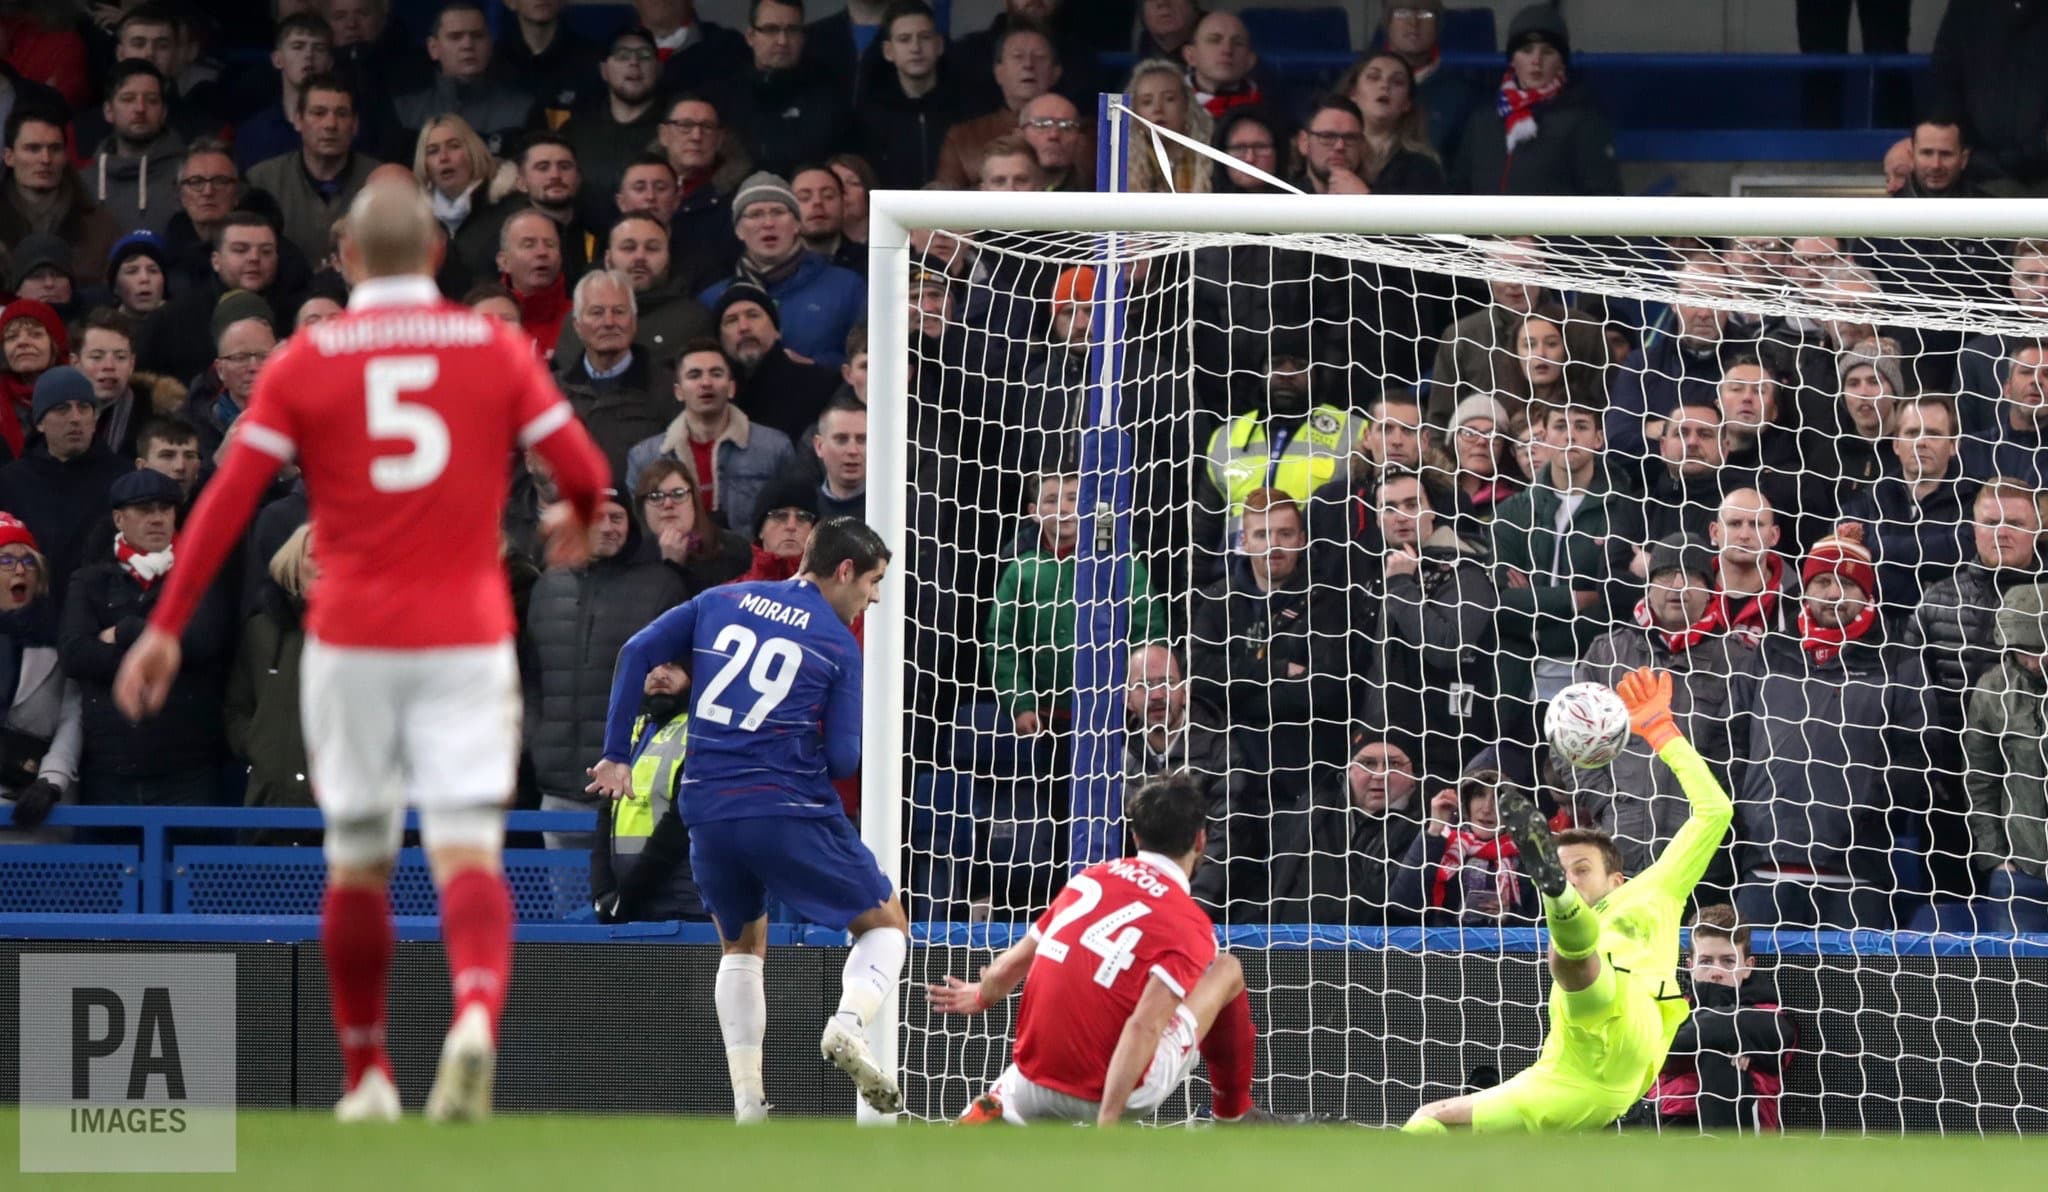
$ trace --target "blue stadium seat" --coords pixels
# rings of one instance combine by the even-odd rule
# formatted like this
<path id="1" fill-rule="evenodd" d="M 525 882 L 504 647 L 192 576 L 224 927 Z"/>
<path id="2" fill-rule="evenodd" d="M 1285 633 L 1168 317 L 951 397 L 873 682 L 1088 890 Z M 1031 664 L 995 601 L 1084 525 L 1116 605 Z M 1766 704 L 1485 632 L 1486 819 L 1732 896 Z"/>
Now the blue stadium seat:
<path id="1" fill-rule="evenodd" d="M 1906 931 L 1929 933 L 1974 934 L 1983 929 L 1974 903 L 1960 901 L 1939 900 L 1919 907 L 1902 925 Z"/>
<path id="2" fill-rule="evenodd" d="M 1250 36 L 1253 45 L 1261 55 L 1299 51 L 1328 51 L 1352 46 L 1352 36 L 1349 15 L 1343 7 L 1330 6 L 1313 8 L 1245 8 L 1238 13 Z"/>
<path id="3" fill-rule="evenodd" d="M 242 846 L 186 846 L 173 851 L 171 912 L 181 914 L 269 915 L 318 915 L 325 878 L 325 860 L 318 848 Z M 589 854 L 583 850 L 506 849 L 504 864 L 519 922 L 555 922 L 589 904 Z M 391 887 L 393 910 L 398 916 L 430 916 L 437 913 L 437 898 L 422 849 L 402 849 Z"/>
<path id="4" fill-rule="evenodd" d="M 138 847 L 129 845 L 28 844 L 0 846 L 0 913 L 133 914 L 141 911 Z"/>

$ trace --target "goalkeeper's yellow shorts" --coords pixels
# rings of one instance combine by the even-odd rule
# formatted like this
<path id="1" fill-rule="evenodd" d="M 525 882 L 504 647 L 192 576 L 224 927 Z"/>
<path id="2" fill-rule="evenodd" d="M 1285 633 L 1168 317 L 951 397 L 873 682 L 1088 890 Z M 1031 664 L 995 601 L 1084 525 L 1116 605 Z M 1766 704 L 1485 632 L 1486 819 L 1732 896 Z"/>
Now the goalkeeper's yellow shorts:
<path id="1" fill-rule="evenodd" d="M 1593 988 L 1553 1000 L 1553 1010 L 1564 1000 L 1567 1012 L 1553 1015 L 1551 1044 L 1535 1065 L 1495 1088 L 1475 1094 L 1471 1106 L 1471 1128 L 1476 1132 L 1559 1132 L 1603 1128 L 1629 1111 L 1665 1057 L 1664 1023 L 1655 999 L 1637 992 L 1626 977 L 1604 971 Z"/>

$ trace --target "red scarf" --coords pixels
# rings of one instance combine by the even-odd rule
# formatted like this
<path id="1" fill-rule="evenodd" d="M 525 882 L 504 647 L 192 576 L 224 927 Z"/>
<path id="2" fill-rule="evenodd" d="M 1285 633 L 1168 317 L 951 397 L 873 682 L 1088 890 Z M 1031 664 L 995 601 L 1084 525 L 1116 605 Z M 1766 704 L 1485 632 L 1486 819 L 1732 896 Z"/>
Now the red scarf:
<path id="1" fill-rule="evenodd" d="M 1822 628 L 1814 624 L 1803 610 L 1799 616 L 1798 625 L 1803 647 L 1816 665 L 1825 665 L 1837 658 L 1846 642 L 1860 640 L 1877 621 L 1876 604 L 1869 604 L 1846 626 L 1839 629 Z"/>
<path id="2" fill-rule="evenodd" d="M 1661 630 L 1656 624 L 1645 597 L 1635 608 L 1635 618 L 1639 625 L 1660 634 L 1668 650 L 1675 653 L 1688 651 L 1707 637 L 1719 633 L 1726 628 L 1724 603 L 1718 599 L 1709 600 L 1701 619 L 1678 631 Z"/>
<path id="3" fill-rule="evenodd" d="M 1492 874 L 1499 902 L 1500 913 L 1505 914 L 1519 904 L 1519 888 L 1516 861 L 1518 849 L 1513 839 L 1505 833 L 1499 833 L 1489 838 L 1463 829 L 1452 829 L 1447 832 L 1444 855 L 1436 866 L 1432 885 L 1431 906 L 1444 907 L 1450 884 L 1457 879 L 1459 871 L 1474 863 L 1480 863 Z"/>
<path id="4" fill-rule="evenodd" d="M 565 280 L 560 276 L 546 289 L 530 294 L 517 290 L 507 276 L 501 281 L 512 293 L 519 308 L 521 326 L 533 339 L 543 358 L 552 357 L 571 305 Z"/>
<path id="5" fill-rule="evenodd" d="M 1752 646 L 1757 644 L 1767 630 L 1783 591 L 1784 560 L 1774 553 L 1765 555 L 1764 570 L 1766 582 L 1763 590 L 1731 611 L 1728 593 L 1717 589 L 1714 599 L 1729 632 Z"/>
<path id="6" fill-rule="evenodd" d="M 1504 73 L 1496 103 L 1497 112 L 1504 120 L 1506 149 L 1510 157 L 1520 144 L 1532 139 L 1539 133 L 1534 114 L 1535 107 L 1554 98 L 1565 85 L 1566 75 L 1562 70 L 1548 86 L 1532 90 L 1523 88 L 1516 83 L 1514 72 L 1511 68 Z"/>

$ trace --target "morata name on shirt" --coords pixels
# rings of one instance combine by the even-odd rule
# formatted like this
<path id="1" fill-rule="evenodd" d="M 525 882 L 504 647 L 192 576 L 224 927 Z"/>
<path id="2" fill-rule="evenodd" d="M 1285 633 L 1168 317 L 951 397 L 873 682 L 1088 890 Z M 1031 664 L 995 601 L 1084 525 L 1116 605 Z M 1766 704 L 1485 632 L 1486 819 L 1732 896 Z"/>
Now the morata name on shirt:
<path id="1" fill-rule="evenodd" d="M 801 630 L 808 629 L 811 611 L 792 607 L 756 594 L 748 594 L 739 603 L 742 610 L 779 624 L 792 626 Z"/>

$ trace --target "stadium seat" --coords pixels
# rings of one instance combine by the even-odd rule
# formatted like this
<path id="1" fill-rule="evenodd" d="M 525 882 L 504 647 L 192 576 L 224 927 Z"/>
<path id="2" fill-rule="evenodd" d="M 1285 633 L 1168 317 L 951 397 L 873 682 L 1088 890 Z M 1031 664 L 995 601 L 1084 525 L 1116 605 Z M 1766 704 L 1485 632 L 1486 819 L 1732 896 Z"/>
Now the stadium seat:
<path id="1" fill-rule="evenodd" d="M 1245 8 L 1238 13 L 1250 36 L 1252 43 L 1262 55 L 1300 51 L 1326 51 L 1353 44 L 1349 14 L 1343 7 L 1330 6 L 1311 8 Z"/>
<path id="2" fill-rule="evenodd" d="M 1980 917 L 1976 906 L 1970 902 L 1947 900 L 1937 900 L 1917 908 L 1903 923 L 1906 931 L 1929 933 L 1974 934 L 1986 928 L 1980 924 Z"/>

